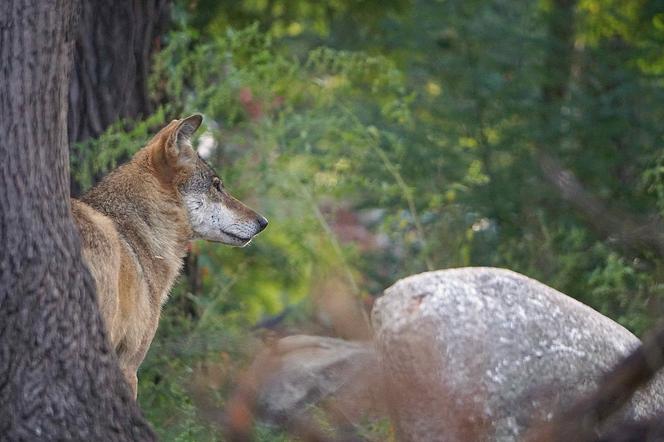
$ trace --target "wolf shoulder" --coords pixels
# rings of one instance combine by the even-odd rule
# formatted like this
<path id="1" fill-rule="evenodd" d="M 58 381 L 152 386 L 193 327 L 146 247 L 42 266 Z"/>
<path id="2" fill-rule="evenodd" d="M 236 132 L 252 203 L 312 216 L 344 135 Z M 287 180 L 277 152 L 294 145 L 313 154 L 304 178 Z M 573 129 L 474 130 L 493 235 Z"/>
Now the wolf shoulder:
<path id="1" fill-rule="evenodd" d="M 83 250 L 89 250 L 98 251 L 101 255 L 106 255 L 113 249 L 120 247 L 119 238 L 114 222 L 111 219 L 80 200 L 71 199 L 72 214 L 82 242 L 82 246 Z"/>
<path id="2" fill-rule="evenodd" d="M 81 201 L 72 198 L 71 202 L 73 218 L 81 239 L 81 248 L 83 260 L 94 280 L 99 304 L 102 315 L 105 321 L 111 342 L 115 343 L 118 333 L 115 329 L 120 307 L 120 287 L 123 281 L 120 276 L 123 258 L 121 241 L 114 222 L 109 218 Z"/>

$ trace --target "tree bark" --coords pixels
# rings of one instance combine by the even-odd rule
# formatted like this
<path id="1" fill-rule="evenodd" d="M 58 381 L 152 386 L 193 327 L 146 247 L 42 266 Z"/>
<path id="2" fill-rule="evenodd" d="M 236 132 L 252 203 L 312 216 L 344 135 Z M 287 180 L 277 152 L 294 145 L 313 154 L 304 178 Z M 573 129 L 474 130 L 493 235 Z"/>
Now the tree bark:
<path id="1" fill-rule="evenodd" d="M 0 434 L 4 440 L 153 440 L 154 435 L 142 416 L 117 366 L 114 353 L 108 344 L 96 301 L 93 282 L 81 259 L 79 240 L 70 214 L 67 130 L 67 97 L 79 3 L 73 0 L 6 0 L 0 10 L 0 248 L 0 413 Z"/>
<path id="2" fill-rule="evenodd" d="M 82 2 L 81 21 L 76 38 L 74 68 L 70 84 L 68 126 L 70 143 L 99 137 L 110 125 L 123 118 L 135 119 L 147 116 L 154 110 L 148 91 L 148 79 L 153 53 L 160 48 L 160 37 L 167 29 L 169 22 L 169 0 L 91 0 Z"/>

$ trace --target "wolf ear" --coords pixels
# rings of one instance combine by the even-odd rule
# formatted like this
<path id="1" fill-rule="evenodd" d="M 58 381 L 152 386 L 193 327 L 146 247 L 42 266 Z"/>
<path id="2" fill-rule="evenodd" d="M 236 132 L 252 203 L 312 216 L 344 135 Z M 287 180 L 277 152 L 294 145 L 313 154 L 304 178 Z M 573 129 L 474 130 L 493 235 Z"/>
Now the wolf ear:
<path id="1" fill-rule="evenodd" d="M 194 114 L 176 123 L 176 125 L 167 141 L 166 148 L 167 156 L 171 161 L 171 165 L 184 166 L 196 159 L 196 154 L 192 146 L 191 140 L 194 133 L 201 125 L 203 117 L 199 114 Z"/>
<path id="2" fill-rule="evenodd" d="M 191 145 L 191 138 L 194 133 L 200 126 L 202 122 L 203 117 L 199 114 L 194 114 L 180 121 L 177 127 L 176 132 L 176 143 L 178 144 L 182 143 Z"/>

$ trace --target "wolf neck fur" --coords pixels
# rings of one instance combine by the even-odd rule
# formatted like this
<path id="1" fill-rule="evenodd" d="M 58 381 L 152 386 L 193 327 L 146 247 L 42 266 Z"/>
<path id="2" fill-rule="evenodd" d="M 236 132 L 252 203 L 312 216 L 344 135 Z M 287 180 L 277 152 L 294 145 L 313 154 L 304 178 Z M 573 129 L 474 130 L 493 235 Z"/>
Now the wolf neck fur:
<path id="1" fill-rule="evenodd" d="M 113 172 L 82 197 L 82 201 L 112 219 L 116 225 L 118 233 L 124 241 L 136 260 L 143 275 L 143 280 L 148 286 L 153 302 L 160 304 L 164 302 L 169 291 L 182 266 L 188 243 L 192 235 L 185 210 L 179 203 L 179 198 L 175 191 L 169 192 L 152 173 L 148 155 L 138 155 L 131 161 Z M 140 169 L 140 173 L 136 173 L 136 169 Z"/>

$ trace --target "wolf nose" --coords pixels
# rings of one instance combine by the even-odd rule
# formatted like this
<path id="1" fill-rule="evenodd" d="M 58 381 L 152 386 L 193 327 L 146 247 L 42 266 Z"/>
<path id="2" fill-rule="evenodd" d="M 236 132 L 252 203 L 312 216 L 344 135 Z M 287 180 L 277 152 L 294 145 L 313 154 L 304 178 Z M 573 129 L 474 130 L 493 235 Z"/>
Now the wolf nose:
<path id="1" fill-rule="evenodd" d="M 267 226 L 268 224 L 268 220 L 264 217 L 259 215 L 257 219 L 257 221 L 259 225 L 259 231 L 260 231 L 264 230 Z"/>

